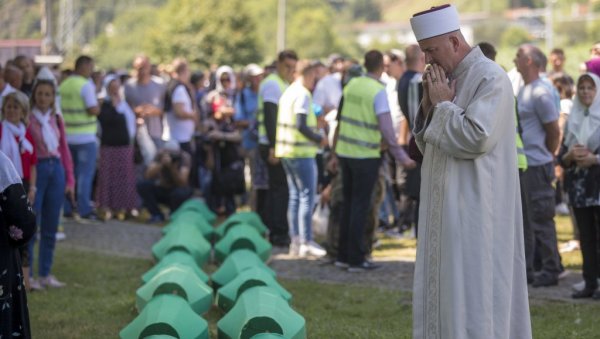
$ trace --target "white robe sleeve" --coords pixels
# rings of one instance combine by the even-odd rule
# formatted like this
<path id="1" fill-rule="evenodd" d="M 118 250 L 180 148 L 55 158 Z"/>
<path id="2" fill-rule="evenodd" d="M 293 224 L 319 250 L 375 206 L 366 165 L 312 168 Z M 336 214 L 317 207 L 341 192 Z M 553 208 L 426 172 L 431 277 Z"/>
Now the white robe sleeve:
<path id="1" fill-rule="evenodd" d="M 503 95 L 502 91 L 510 91 L 509 87 L 505 86 L 503 79 L 483 76 L 474 91 L 464 88 L 463 93 L 472 97 L 464 109 L 453 102 L 446 101 L 438 103 L 428 124 L 423 129 L 418 130 L 417 143 L 424 153 L 424 144 L 430 144 L 438 148 L 450 156 L 461 159 L 474 159 L 489 152 L 496 144 L 506 129 L 506 124 L 501 121 L 508 118 L 514 120 L 514 101 L 508 101 L 504 98 L 513 96 Z M 455 102 L 461 102 L 459 96 Z M 504 113 L 512 117 L 503 117 Z M 473 86 L 473 83 L 466 86 Z"/>

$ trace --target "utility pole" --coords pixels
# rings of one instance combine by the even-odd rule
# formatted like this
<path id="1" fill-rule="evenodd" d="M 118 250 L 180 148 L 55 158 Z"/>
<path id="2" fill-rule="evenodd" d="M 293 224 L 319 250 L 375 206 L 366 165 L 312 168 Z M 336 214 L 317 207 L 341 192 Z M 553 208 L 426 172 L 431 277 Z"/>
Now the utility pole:
<path id="1" fill-rule="evenodd" d="M 59 34 L 58 42 L 59 52 L 64 55 L 72 52 L 74 43 L 75 19 L 75 15 L 73 1 L 75 0 L 60 0 L 59 11 Z"/>
<path id="2" fill-rule="evenodd" d="M 286 22 L 286 0 L 278 0 L 278 18 L 277 41 L 277 53 L 285 49 Z"/>
<path id="3" fill-rule="evenodd" d="M 557 0 L 545 0 L 545 35 L 546 49 L 549 53 L 554 46 L 553 37 L 553 7 Z"/>
<path id="4" fill-rule="evenodd" d="M 43 37 L 41 49 L 42 55 L 49 55 L 55 53 L 55 45 L 53 39 L 52 1 L 50 0 L 43 0 L 42 3 L 43 8 L 42 9 L 41 32 Z"/>

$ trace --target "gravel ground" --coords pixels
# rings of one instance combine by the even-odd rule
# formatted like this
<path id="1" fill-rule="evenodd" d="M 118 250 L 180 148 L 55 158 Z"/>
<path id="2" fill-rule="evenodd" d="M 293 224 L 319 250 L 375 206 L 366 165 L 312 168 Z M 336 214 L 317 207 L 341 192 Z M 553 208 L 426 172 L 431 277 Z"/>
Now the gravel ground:
<path id="1" fill-rule="evenodd" d="M 411 291 L 413 278 L 414 262 L 410 260 L 403 260 L 399 258 L 378 258 L 377 262 L 381 264 L 382 268 L 366 273 L 349 273 L 334 266 L 315 259 L 302 259 L 293 257 L 278 249 L 274 249 L 269 265 L 277 271 L 279 277 L 286 279 L 305 279 L 328 283 L 349 283 L 396 290 Z M 63 221 L 67 239 L 59 242 L 59 246 L 64 246 L 87 250 L 91 250 L 107 254 L 129 257 L 152 259 L 151 248 L 162 236 L 161 227 L 144 225 L 137 223 L 115 221 L 103 222 L 82 220 L 78 221 L 68 219 Z M 543 288 L 530 288 L 529 293 L 533 303 L 549 300 L 583 303 L 594 302 L 588 299 L 582 300 L 574 300 L 570 298 L 572 284 L 581 281 L 581 272 L 570 272 L 570 274 L 560 281 L 558 286 Z"/>

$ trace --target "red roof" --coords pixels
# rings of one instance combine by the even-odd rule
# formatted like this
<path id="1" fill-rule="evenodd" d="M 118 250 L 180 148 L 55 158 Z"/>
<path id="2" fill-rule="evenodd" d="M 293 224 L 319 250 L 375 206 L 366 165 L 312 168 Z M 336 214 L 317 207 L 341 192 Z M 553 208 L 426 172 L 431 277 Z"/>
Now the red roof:
<path id="1" fill-rule="evenodd" d="M 13 47 L 39 47 L 43 44 L 41 39 L 13 39 L 11 40 L 0 40 L 0 48 Z"/>

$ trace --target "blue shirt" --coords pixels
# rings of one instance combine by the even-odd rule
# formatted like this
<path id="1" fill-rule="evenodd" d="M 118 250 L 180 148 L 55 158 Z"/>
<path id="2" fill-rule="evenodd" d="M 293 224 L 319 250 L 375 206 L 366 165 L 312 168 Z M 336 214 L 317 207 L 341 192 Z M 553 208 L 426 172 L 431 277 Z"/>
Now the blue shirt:
<path id="1" fill-rule="evenodd" d="M 256 115 L 258 107 L 258 93 L 254 93 L 249 87 L 245 87 L 240 94 L 236 96 L 235 103 L 235 111 L 234 120 L 244 120 L 249 122 L 249 126 L 242 131 L 242 147 L 247 150 L 254 149 L 257 145 L 257 126 Z"/>

